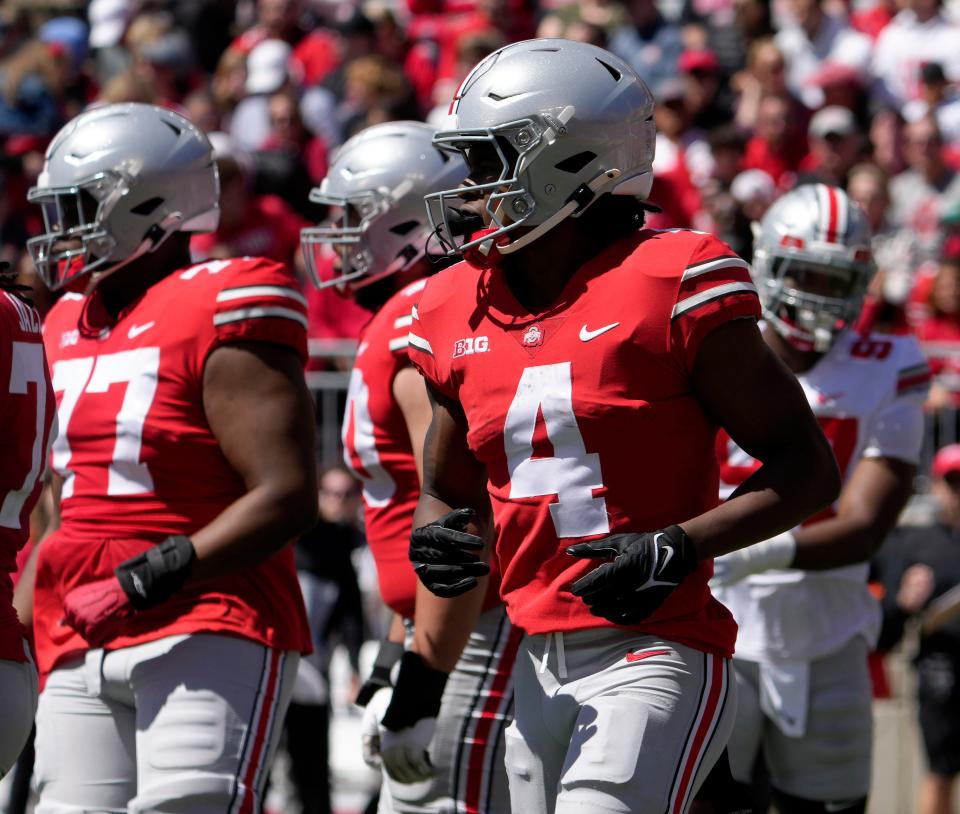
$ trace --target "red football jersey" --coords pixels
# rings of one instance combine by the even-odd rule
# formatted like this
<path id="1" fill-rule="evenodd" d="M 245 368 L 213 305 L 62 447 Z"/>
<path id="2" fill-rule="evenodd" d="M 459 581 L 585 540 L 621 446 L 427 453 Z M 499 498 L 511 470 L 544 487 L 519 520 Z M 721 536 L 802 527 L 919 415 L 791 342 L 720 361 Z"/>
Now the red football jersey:
<path id="1" fill-rule="evenodd" d="M 488 470 L 503 595 L 512 623 L 532 634 L 616 625 L 594 616 L 568 587 L 598 564 L 566 555 L 570 543 L 613 533 L 651 531 L 695 517 L 718 504 L 718 469 L 713 447 L 717 430 L 692 392 L 690 379 L 699 344 L 708 331 L 734 318 L 758 318 L 761 307 L 746 264 L 719 240 L 698 232 L 644 230 L 616 243 L 577 271 L 552 309 L 533 316 L 514 299 L 501 273 L 479 271 L 463 263 L 430 279 L 421 298 L 411 328 L 409 357 L 439 390 L 460 402 L 467 416 L 469 447 Z M 634 628 L 717 654 L 732 654 L 736 628 L 730 613 L 711 596 L 707 583 L 713 568 L 709 561 L 683 582 L 652 617 Z"/>
<path id="2" fill-rule="evenodd" d="M 366 536 L 376 563 L 381 597 L 391 609 L 407 618 L 412 618 L 417 580 L 407 554 L 413 514 L 419 495 L 420 484 L 406 422 L 392 391 L 393 380 L 399 371 L 410 364 L 407 355 L 407 337 L 412 319 L 411 311 L 427 280 L 419 280 L 404 288 L 381 308 L 362 332 L 350 380 L 342 432 L 345 462 L 362 482 Z"/>
<path id="3" fill-rule="evenodd" d="M 49 672 L 59 661 L 87 649 L 86 641 L 62 622 L 62 598 L 71 588 L 111 575 L 118 564 L 173 534 L 189 535 L 207 524 L 247 491 L 244 482 L 223 456 L 204 415 L 202 385 L 205 360 L 220 345 L 251 340 L 289 346 L 306 359 L 306 309 L 295 278 L 282 266 L 260 257 L 207 262 L 177 271 L 156 284 L 112 321 L 105 313 L 96 291 L 89 297 L 65 294 L 46 318 L 44 333 L 59 410 L 60 435 L 53 446 L 52 465 L 63 479 L 60 529 L 43 543 L 39 554 L 35 599 L 35 632 L 40 672 Z M 258 565 L 184 590 L 163 605 L 136 615 L 109 647 L 125 647 L 172 635 L 202 631 L 230 633 L 281 649 L 310 650 L 309 632 L 293 563 L 292 547 L 287 547 Z"/>
<path id="4" fill-rule="evenodd" d="M 42 490 L 41 476 L 45 467 L 48 446 L 55 433 L 56 404 L 44 353 L 40 317 L 32 307 L 13 294 L 0 290 L 0 413 L 5 423 L 0 438 L 0 660 L 25 661 L 24 642 L 25 632 L 12 605 L 13 586 L 12 575 L 17 571 L 17 554 L 29 538 L 29 518 Z"/>
<path id="5" fill-rule="evenodd" d="M 393 380 L 402 368 L 410 366 L 407 351 L 412 309 L 426 284 L 425 278 L 406 286 L 382 307 L 363 330 L 350 380 L 342 430 L 345 463 L 362 482 L 366 536 L 376 563 L 380 593 L 386 605 L 408 620 L 414 616 L 417 579 L 408 555 L 413 515 L 419 497 L 420 483 L 405 418 L 393 395 Z M 497 573 L 492 568 L 485 608 L 499 604 Z"/>

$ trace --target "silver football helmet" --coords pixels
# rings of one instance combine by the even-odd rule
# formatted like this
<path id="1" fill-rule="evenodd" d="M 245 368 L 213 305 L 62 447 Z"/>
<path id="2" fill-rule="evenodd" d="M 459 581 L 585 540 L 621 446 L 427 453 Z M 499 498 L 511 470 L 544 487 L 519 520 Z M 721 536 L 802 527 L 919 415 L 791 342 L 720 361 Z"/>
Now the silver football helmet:
<path id="1" fill-rule="evenodd" d="M 462 152 L 475 171 L 478 162 L 491 163 L 488 179 L 465 188 L 443 190 L 426 197 L 431 222 L 449 255 L 483 243 L 507 254 L 537 239 L 567 217 L 579 215 L 605 192 L 644 199 L 650 194 L 655 143 L 654 100 L 647 86 L 626 62 L 597 46 L 561 39 L 534 39 L 505 46 L 482 60 L 462 82 L 449 109 L 455 126 L 436 135 L 433 142 L 442 148 Z M 451 218 L 450 201 L 490 193 L 486 207 L 492 227 L 477 236 L 468 234 Z M 532 229 L 524 235 L 504 237 L 520 227 Z"/>
<path id="2" fill-rule="evenodd" d="M 372 127 L 351 138 L 338 151 L 326 177 L 310 194 L 310 201 L 333 207 L 333 218 L 323 225 L 301 230 L 301 245 L 306 266 L 315 285 L 321 288 L 349 283 L 355 289 L 409 268 L 426 255 L 428 239 L 432 231 L 424 211 L 423 198 L 427 193 L 459 184 L 467 174 L 467 167 L 460 156 L 442 152 L 431 144 L 435 128 L 420 122 L 393 122 Z M 339 251 L 341 262 L 340 272 L 329 279 L 321 279 L 321 253 L 325 244 Z"/>
<path id="3" fill-rule="evenodd" d="M 199 232 L 216 230 L 219 217 L 219 183 L 211 145 L 203 132 L 181 115 L 167 109 L 139 103 L 124 103 L 95 108 L 79 115 L 61 129 L 47 149 L 43 169 L 27 200 L 42 207 L 46 232 L 26 243 L 40 276 L 52 291 L 81 276 L 93 271 L 110 272 L 157 248 L 174 231 Z"/>
<path id="4" fill-rule="evenodd" d="M 840 331 L 852 325 L 859 314 L 868 284 L 874 272 L 871 250 L 871 231 L 864 214 L 842 189 L 822 184 L 811 184 L 798 187 L 778 199 L 754 227 L 755 239 L 753 266 L 765 318 L 778 333 L 802 350 L 826 351 Z"/>

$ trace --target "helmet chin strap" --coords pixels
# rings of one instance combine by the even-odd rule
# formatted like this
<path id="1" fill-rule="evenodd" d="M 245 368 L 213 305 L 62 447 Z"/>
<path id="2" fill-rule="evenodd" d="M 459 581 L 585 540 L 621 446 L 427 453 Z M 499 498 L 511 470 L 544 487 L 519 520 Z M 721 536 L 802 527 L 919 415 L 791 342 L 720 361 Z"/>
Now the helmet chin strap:
<path id="1" fill-rule="evenodd" d="M 181 212 L 175 212 L 168 215 L 158 224 L 154 224 L 147 232 L 143 240 L 134 252 L 103 271 L 94 271 L 85 290 L 85 295 L 90 295 L 99 283 L 116 272 L 148 253 L 155 250 L 172 234 L 177 231 L 174 227 L 179 225 L 184 220 Z"/>
<path id="2" fill-rule="evenodd" d="M 567 202 L 564 206 L 541 224 L 535 227 L 529 232 L 498 248 L 501 254 L 510 254 L 528 245 L 564 220 L 578 211 L 584 210 L 596 197 L 598 190 L 616 180 L 622 173 L 617 169 L 611 169 L 601 174 L 585 185 L 581 186 Z"/>

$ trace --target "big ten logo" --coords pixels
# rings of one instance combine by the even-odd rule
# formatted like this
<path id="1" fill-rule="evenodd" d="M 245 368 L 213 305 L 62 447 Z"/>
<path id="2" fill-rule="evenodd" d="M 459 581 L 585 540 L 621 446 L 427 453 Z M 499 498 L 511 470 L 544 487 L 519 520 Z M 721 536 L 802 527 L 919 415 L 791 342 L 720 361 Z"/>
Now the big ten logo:
<path id="1" fill-rule="evenodd" d="M 892 350 L 893 346 L 891 342 L 883 340 L 865 339 L 861 339 L 854 344 L 851 349 L 851 354 L 854 358 L 883 360 L 889 356 Z"/>
<path id="2" fill-rule="evenodd" d="M 460 339 L 456 341 L 454 347 L 453 358 L 479 353 L 484 353 L 489 351 L 489 342 L 488 337 L 483 336 Z"/>

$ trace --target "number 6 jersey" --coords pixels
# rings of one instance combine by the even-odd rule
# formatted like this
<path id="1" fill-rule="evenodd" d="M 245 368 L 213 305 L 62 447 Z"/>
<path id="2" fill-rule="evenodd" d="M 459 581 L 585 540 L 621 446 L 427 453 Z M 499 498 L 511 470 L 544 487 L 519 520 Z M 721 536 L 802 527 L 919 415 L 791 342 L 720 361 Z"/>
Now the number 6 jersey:
<path id="1" fill-rule="evenodd" d="M 202 380 L 205 360 L 221 344 L 246 341 L 280 344 L 306 358 L 306 305 L 293 276 L 281 266 L 258 257 L 210 262 L 177 271 L 152 286 L 113 321 L 105 314 L 96 291 L 89 298 L 67 293 L 47 316 L 44 334 L 58 406 L 60 434 L 52 449 L 52 466 L 63 479 L 60 529 L 42 544 L 37 569 L 35 626 L 39 667 L 45 674 L 63 659 L 87 648 L 85 641 L 62 621 L 62 598 L 71 588 L 111 575 L 118 564 L 172 534 L 191 534 L 202 528 L 248 490 L 223 455 L 204 415 Z M 281 650 L 309 650 L 309 637 L 289 545 L 258 565 L 184 590 L 165 604 L 137 615 L 108 647 L 125 647 L 170 635 L 206 631 L 239 635 Z"/>
<path id="2" fill-rule="evenodd" d="M 532 634 L 615 625 L 593 615 L 568 588 L 597 564 L 565 555 L 568 544 L 613 533 L 652 531 L 696 516 L 717 505 L 718 469 L 714 451 L 716 431 L 691 390 L 691 373 L 701 339 L 727 320 L 759 317 L 759 302 L 746 263 L 717 239 L 697 232 L 643 230 L 611 246 L 572 276 L 555 307 L 533 316 L 514 299 L 500 271 L 481 271 L 462 263 L 430 279 L 418 305 L 409 338 L 409 356 L 435 388 L 461 404 L 468 420 L 468 443 L 476 458 L 486 466 L 497 536 L 496 549 L 502 575 L 501 589 L 512 623 Z M 710 563 L 703 563 L 638 630 L 722 655 L 732 654 L 736 628 L 729 612 L 709 594 Z"/>

